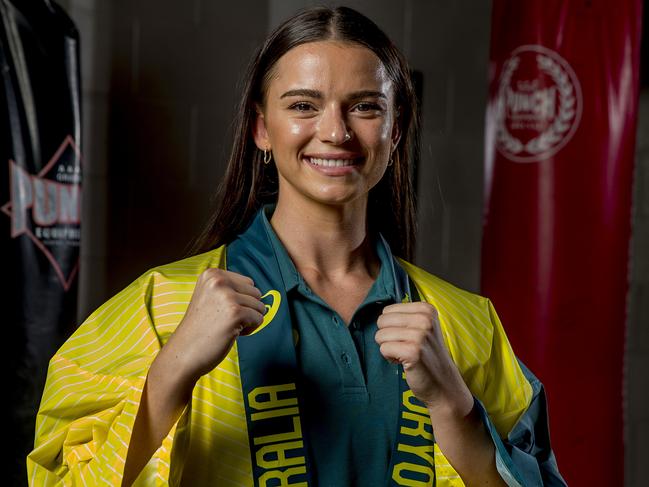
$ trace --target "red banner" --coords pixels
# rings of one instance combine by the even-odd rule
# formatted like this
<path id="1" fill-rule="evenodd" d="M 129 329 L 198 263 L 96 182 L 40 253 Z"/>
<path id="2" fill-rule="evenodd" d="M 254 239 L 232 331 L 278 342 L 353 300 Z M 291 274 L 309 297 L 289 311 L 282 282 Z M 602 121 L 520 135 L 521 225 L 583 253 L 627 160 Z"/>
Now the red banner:
<path id="1" fill-rule="evenodd" d="M 623 364 L 632 184 L 638 92 L 641 1 L 494 0 L 486 145 L 486 195 L 482 264 L 482 292 L 494 301 L 517 355 L 538 375 L 548 391 L 552 441 L 561 472 L 571 486 L 623 486 Z"/>

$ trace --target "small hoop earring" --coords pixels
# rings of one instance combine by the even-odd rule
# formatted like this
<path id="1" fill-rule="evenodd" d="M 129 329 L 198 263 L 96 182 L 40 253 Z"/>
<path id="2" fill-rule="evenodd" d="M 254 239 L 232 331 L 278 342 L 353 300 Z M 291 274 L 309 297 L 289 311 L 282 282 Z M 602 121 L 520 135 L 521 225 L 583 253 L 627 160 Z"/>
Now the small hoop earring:
<path id="1" fill-rule="evenodd" d="M 394 160 L 396 157 L 398 161 L 398 153 L 396 153 L 396 150 L 390 154 L 390 158 L 388 164 L 388 166 L 392 166 L 394 164 Z"/>
<path id="2" fill-rule="evenodd" d="M 263 152 L 264 152 L 263 161 L 265 165 L 268 165 L 270 162 L 272 158 L 272 152 L 273 151 L 264 149 Z"/>

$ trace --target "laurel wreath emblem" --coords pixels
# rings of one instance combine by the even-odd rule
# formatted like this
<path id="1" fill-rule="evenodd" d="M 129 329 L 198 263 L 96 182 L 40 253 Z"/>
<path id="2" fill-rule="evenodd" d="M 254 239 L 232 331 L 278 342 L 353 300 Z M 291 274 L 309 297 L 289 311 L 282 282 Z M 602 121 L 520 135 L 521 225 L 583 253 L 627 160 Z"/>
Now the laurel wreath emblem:
<path id="1" fill-rule="evenodd" d="M 538 156 L 551 150 L 560 144 L 570 130 L 576 118 L 578 102 L 574 87 L 569 75 L 559 63 L 550 56 L 538 53 L 536 59 L 538 69 L 552 78 L 557 88 L 558 94 L 558 112 L 552 123 L 541 133 L 525 143 L 511 134 L 507 128 L 505 121 L 506 110 L 505 105 L 505 90 L 509 86 L 513 74 L 520 65 L 520 57 L 514 56 L 505 64 L 501 76 L 497 106 L 498 120 L 497 143 L 502 151 L 515 156 L 525 152 L 531 156 Z"/>
<path id="2" fill-rule="evenodd" d="M 513 74 L 520 64 L 520 58 L 514 57 L 507 62 L 503 68 L 498 99 L 498 111 L 499 117 L 497 141 L 505 151 L 514 154 L 518 154 L 524 150 L 524 145 L 520 140 L 512 136 L 507 129 L 504 119 L 506 111 L 505 102 L 505 89 L 509 85 Z"/>

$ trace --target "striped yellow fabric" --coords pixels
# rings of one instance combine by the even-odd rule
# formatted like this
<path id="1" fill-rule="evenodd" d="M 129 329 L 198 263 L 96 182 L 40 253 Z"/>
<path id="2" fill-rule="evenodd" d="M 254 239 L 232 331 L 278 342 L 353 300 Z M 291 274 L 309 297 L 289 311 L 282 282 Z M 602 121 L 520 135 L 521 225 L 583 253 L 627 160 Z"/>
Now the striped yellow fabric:
<path id="1" fill-rule="evenodd" d="M 148 368 L 156 355 L 184 316 L 199 274 L 208 267 L 224 267 L 224 250 L 219 249 L 154 269 L 145 274 L 94 312 L 52 358 L 36 425 L 35 450 L 26 458 L 30 486 L 119 486 L 133 426 Z M 192 401 L 135 482 L 136 486 L 190 485 L 252 486 L 252 473 L 236 345 L 221 365 L 200 379 L 194 390 Z M 402 262 L 422 297 L 437 307 L 446 343 L 470 389 L 484 404 L 503 438 L 530 403 L 531 389 L 517 363 L 489 300 L 459 290 L 410 264 Z M 436 445 L 435 452 L 437 485 L 447 487 L 464 485 Z"/>
<path id="2" fill-rule="evenodd" d="M 429 302 L 437 309 L 442 332 L 447 347 L 465 382 L 475 397 L 481 400 L 501 437 L 505 438 L 530 403 L 533 392 L 520 367 L 493 306 L 488 299 L 457 288 L 450 284 L 405 261 L 399 261 L 415 284 L 422 300 Z"/>

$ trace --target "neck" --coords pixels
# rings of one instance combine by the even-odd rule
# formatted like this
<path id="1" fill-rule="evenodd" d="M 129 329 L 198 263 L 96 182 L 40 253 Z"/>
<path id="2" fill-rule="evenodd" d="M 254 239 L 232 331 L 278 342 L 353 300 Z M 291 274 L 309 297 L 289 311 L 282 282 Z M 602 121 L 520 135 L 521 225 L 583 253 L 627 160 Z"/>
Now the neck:
<path id="1" fill-rule="evenodd" d="M 297 205 L 294 198 L 290 203 L 282 199 L 281 193 L 270 223 L 287 250 L 297 268 L 303 275 L 315 273 L 327 280 L 335 280 L 351 273 L 363 273 L 375 278 L 378 271 L 378 259 L 371 243 L 367 237 L 367 198 L 362 199 L 343 205 L 326 205 L 311 201 L 302 201 Z"/>

